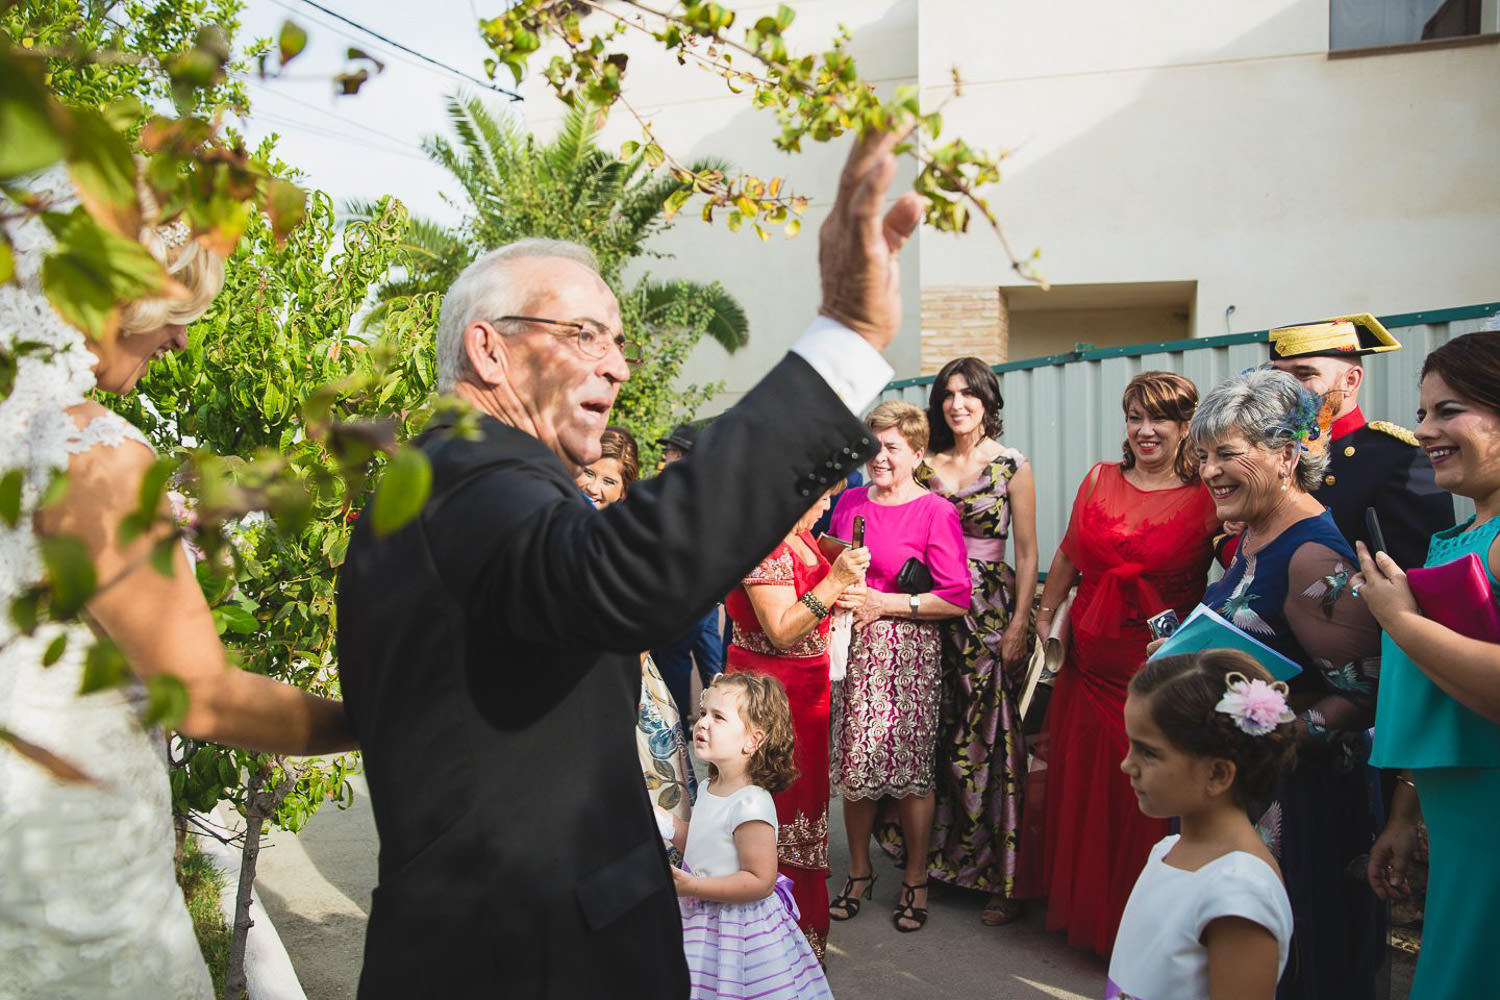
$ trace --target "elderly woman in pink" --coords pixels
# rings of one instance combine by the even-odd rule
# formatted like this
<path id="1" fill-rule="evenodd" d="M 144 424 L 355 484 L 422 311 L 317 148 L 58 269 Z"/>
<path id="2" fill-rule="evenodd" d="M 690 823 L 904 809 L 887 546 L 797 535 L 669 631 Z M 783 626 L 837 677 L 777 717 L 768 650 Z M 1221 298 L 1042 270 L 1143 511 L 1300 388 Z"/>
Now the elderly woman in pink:
<path id="1" fill-rule="evenodd" d="M 869 845 L 881 799 L 894 798 L 906 852 L 903 886 L 892 920 L 899 932 L 917 931 L 926 923 L 928 851 L 934 812 L 934 763 L 940 687 L 940 622 L 963 614 L 969 607 L 971 586 L 959 517 L 952 503 L 915 482 L 914 473 L 924 454 L 930 428 L 923 410 L 911 404 L 892 400 L 878 405 L 865 420 L 881 447 L 867 465 L 871 486 L 844 492 L 834 513 L 830 531 L 839 538 L 852 539 L 855 517 L 863 517 L 870 558 L 866 604 L 857 612 L 846 680 L 835 686 L 831 777 L 834 790 L 842 797 L 850 855 L 849 875 L 842 893 L 829 904 L 832 919 L 850 919 L 874 890 Z"/>

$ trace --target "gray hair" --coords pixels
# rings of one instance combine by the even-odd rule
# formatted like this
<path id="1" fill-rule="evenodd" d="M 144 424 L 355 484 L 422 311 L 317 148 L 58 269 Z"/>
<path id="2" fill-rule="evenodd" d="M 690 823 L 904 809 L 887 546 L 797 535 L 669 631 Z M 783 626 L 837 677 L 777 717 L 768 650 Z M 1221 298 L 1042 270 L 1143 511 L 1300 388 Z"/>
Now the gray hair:
<path id="1" fill-rule="evenodd" d="M 1307 391 L 1291 374 L 1265 366 L 1234 376 L 1216 385 L 1201 401 L 1189 425 L 1188 439 L 1196 448 L 1235 432 L 1242 433 L 1255 445 L 1275 452 L 1296 440 L 1296 422 L 1299 414 L 1318 411 L 1318 396 Z M 1312 450 L 1300 448 L 1294 478 L 1303 491 L 1311 492 L 1321 486 L 1328 463 L 1327 448 Z"/>
<path id="2" fill-rule="evenodd" d="M 468 265 L 450 287 L 443 300 L 436 339 L 437 384 L 440 392 L 450 392 L 469 370 L 463 335 L 470 324 L 478 320 L 525 312 L 536 289 L 518 286 L 509 276 L 510 267 L 520 260 L 534 258 L 555 258 L 576 262 L 599 274 L 599 265 L 595 254 L 588 247 L 569 241 L 539 238 L 527 238 L 490 250 Z"/>

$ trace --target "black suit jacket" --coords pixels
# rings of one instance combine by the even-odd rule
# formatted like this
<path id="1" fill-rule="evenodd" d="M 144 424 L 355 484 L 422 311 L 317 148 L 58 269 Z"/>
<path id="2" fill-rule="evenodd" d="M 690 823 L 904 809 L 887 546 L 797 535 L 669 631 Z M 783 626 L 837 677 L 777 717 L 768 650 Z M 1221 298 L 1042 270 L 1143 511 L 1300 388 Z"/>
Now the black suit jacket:
<path id="1" fill-rule="evenodd" d="M 634 488 L 626 502 L 595 512 L 558 459 L 534 438 L 485 417 L 480 440 L 467 441 L 438 427 L 421 441 L 435 471 L 431 497 L 417 520 L 381 541 L 362 520 L 349 547 L 339 591 L 339 661 L 346 710 L 361 744 L 380 841 L 379 873 L 367 933 L 360 997 L 636 997 L 669 1000 L 689 995 L 680 924 L 669 872 L 639 770 L 633 735 L 641 677 L 637 652 L 678 636 L 771 550 L 820 491 L 873 452 L 871 435 L 804 360 L 790 354 L 759 386 L 701 436 L 693 455 Z"/>
<path id="2" fill-rule="evenodd" d="M 1410 435 L 1394 425 L 1373 421 L 1329 442 L 1329 467 L 1322 484 L 1313 495 L 1330 511 L 1339 529 L 1352 547 L 1357 540 L 1370 544 L 1365 524 L 1365 508 L 1375 507 L 1390 556 L 1404 569 L 1422 566 L 1425 560 L 1431 535 L 1455 524 L 1454 498 L 1436 484 L 1433 467 L 1421 448 L 1402 437 Z"/>

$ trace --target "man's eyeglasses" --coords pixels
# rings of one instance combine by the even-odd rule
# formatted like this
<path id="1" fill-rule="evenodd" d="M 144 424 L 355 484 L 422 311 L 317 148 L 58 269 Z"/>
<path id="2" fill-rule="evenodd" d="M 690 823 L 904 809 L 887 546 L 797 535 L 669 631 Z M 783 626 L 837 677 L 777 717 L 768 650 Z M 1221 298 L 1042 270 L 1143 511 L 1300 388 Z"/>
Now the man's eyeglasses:
<path id="1" fill-rule="evenodd" d="M 511 321 L 542 324 L 562 328 L 571 332 L 557 336 L 572 337 L 578 349 L 585 357 L 595 360 L 604 358 L 608 353 L 610 346 L 616 347 L 628 365 L 634 366 L 644 360 L 639 346 L 631 343 L 621 334 L 611 334 L 603 325 L 593 321 L 565 321 L 529 316 L 511 315 L 497 318 L 491 322 L 499 323 Z"/>

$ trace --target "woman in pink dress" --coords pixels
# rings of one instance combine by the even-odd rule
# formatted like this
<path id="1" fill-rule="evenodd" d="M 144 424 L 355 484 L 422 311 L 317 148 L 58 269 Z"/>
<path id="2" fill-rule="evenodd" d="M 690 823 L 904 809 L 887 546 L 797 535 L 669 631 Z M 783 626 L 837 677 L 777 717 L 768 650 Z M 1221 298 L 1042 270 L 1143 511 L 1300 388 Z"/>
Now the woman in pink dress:
<path id="1" fill-rule="evenodd" d="M 1123 717 L 1127 683 L 1145 659 L 1150 635 L 1145 619 L 1170 608 L 1184 619 L 1204 594 L 1217 521 L 1210 496 L 1197 477 L 1197 464 L 1184 436 L 1199 399 L 1193 383 L 1180 375 L 1152 370 L 1131 379 L 1121 400 L 1127 421 L 1123 462 L 1095 464 L 1079 487 L 1065 537 L 1051 565 L 1037 615 L 1037 634 L 1047 634 L 1056 608 L 1076 582 L 1079 588 L 1071 610 L 1071 642 L 1049 707 L 1044 832 L 1033 842 L 1030 829 L 1023 852 L 1040 861 L 1049 930 L 1067 929 L 1069 943 L 1109 957 L 1127 898 L 1155 843 L 1169 833 L 1167 821 L 1144 817 L 1120 764 L 1128 749 Z"/>
<path id="2" fill-rule="evenodd" d="M 919 485 L 913 477 L 927 444 L 928 424 L 924 411 L 909 403 L 890 401 L 878 405 L 866 419 L 881 449 L 867 465 L 871 486 L 845 491 L 835 509 L 830 530 L 839 538 L 852 538 L 855 516 L 866 519 L 865 541 L 870 553 L 866 603 L 857 611 L 846 679 L 836 687 L 833 700 L 833 754 L 830 768 L 833 788 L 842 798 L 851 861 L 845 889 L 828 907 L 832 919 L 846 920 L 859 912 L 859 897 L 870 898 L 874 889 L 869 846 L 881 799 L 894 798 L 906 850 L 904 880 L 892 921 L 899 931 L 918 931 L 927 920 L 927 855 L 934 815 L 934 763 L 940 688 L 940 622 L 963 614 L 969 607 L 971 586 L 958 513 L 950 502 Z M 904 566 L 914 558 L 931 577 L 931 585 L 919 593 L 905 591 L 896 583 Z"/>

